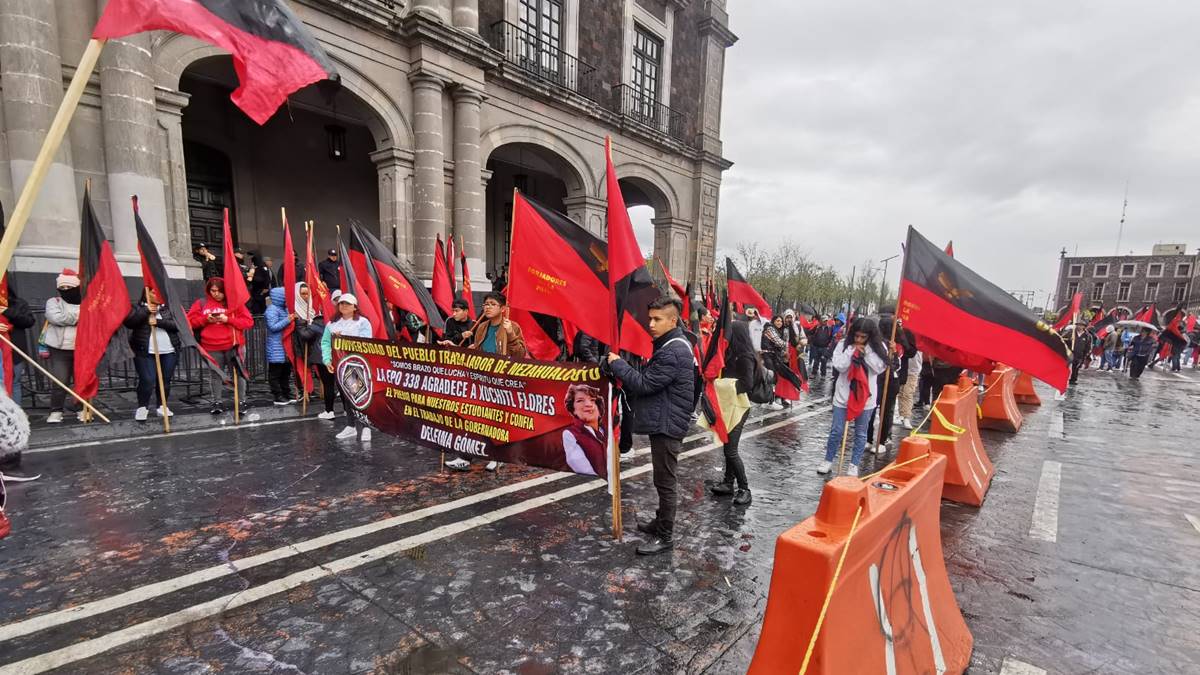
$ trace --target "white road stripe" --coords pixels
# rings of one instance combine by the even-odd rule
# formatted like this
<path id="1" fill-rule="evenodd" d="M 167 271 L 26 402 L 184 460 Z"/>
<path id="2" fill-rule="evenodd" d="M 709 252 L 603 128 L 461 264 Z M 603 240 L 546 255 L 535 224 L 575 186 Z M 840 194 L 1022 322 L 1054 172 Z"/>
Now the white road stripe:
<path id="1" fill-rule="evenodd" d="M 1058 525 L 1059 495 L 1061 480 L 1061 463 L 1054 461 L 1045 461 L 1039 482 L 1032 519 L 1032 523 L 1029 533 L 1032 538 L 1053 543 L 1057 541 Z"/>
<path id="2" fill-rule="evenodd" d="M 1048 429 L 1048 436 L 1051 438 L 1061 439 L 1065 438 L 1065 432 L 1064 415 L 1062 411 L 1053 411 L 1050 421 L 1050 425 Z"/>
<path id="3" fill-rule="evenodd" d="M 179 431 L 174 431 L 169 434 L 151 434 L 121 437 L 90 441 L 84 441 L 59 445 L 33 448 L 24 451 L 24 455 L 40 454 L 87 447 L 94 447 L 117 443 L 141 440 L 155 440 L 211 433 L 222 431 L 247 430 L 251 429 L 305 421 L 319 421 L 314 417 L 296 417 L 252 423 L 248 422 L 239 425 L 214 423 L 212 427 Z"/>
<path id="4" fill-rule="evenodd" d="M 1000 675 L 1046 675 L 1047 671 L 1029 664 L 1006 657 L 1003 662 Z"/>
<path id="5" fill-rule="evenodd" d="M 448 502 L 431 506 L 390 518 L 314 538 L 163 581 L 141 586 L 113 596 L 41 615 L 22 621 L 0 626 L 0 643 L 16 638 L 142 602 L 250 569 L 406 524 L 496 498 L 572 477 L 577 474 L 563 473 L 550 474 L 489 490 Z M 804 412 L 783 422 L 789 423 L 820 414 L 823 410 Z M 769 413 L 751 420 L 764 421 L 790 412 L 785 410 Z M 710 435 L 706 432 L 687 437 L 684 442 L 694 442 Z M 633 453 L 636 457 L 648 454 L 649 448 L 641 448 Z M 824 398 L 807 403 L 806 408 L 828 400 Z M 632 475 L 631 471 L 622 471 L 623 476 Z"/>
<path id="6" fill-rule="evenodd" d="M 1192 525 L 1199 533 L 1200 531 L 1200 519 L 1195 516 L 1188 514 L 1184 514 L 1185 517 Z"/>
<path id="7" fill-rule="evenodd" d="M 373 562 L 535 509 L 607 486 L 605 480 L 593 480 L 588 482 L 437 528 L 299 572 L 240 592 L 234 593 L 111 633 L 1 667 L 0 675 L 41 673 L 101 654 L 115 648 L 244 606 L 288 591 L 308 583 L 349 571 Z M 755 437 L 824 412 L 816 409 L 743 434 L 743 438 Z M 680 460 L 708 452 L 721 446 L 717 442 L 680 453 Z M 651 465 L 642 465 L 621 474 L 630 478 L 651 472 Z"/>

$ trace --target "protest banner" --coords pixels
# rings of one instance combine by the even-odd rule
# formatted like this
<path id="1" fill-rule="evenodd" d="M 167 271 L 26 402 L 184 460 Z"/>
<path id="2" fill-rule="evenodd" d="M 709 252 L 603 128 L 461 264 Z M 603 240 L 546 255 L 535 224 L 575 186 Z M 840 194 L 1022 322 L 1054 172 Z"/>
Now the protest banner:
<path id="1" fill-rule="evenodd" d="M 515 359 L 459 348 L 368 339 L 335 337 L 333 341 L 336 380 L 356 413 L 382 432 L 465 457 L 520 464 L 607 478 L 611 464 L 610 445 L 611 384 L 596 365 Z"/>

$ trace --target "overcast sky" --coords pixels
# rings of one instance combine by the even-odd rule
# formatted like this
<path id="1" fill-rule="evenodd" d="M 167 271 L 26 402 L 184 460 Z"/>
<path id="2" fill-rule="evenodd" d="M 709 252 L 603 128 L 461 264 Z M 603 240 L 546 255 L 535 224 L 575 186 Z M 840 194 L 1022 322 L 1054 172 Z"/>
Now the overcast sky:
<path id="1" fill-rule="evenodd" d="M 1129 182 L 1129 209 L 1121 250 L 1147 254 L 1155 242 L 1184 242 L 1192 252 L 1200 245 L 1200 80 L 1200 2 L 1089 0 L 963 2 L 924 0 L 736 0 L 729 2 L 731 28 L 741 40 L 727 51 L 722 132 L 725 156 L 736 163 L 723 180 L 717 255 L 732 251 L 740 241 L 790 238 L 806 246 L 813 258 L 843 268 L 898 253 L 909 222 L 937 244 L 953 238 L 958 258 L 1005 289 L 1053 290 L 1060 248 L 1085 256 L 1114 253 L 1125 185 Z M 893 285 L 898 277 L 896 260 L 888 271 Z"/>

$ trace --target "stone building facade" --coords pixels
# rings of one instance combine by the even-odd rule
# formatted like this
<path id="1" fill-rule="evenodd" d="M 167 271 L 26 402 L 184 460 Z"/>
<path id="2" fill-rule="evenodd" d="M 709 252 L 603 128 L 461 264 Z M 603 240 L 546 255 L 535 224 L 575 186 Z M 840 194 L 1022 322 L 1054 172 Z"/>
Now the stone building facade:
<path id="1" fill-rule="evenodd" d="M 1181 304 L 1193 312 L 1200 311 L 1200 253 L 1188 254 L 1184 245 L 1159 246 L 1149 255 L 1069 257 L 1064 254 L 1060 258 L 1055 307 L 1060 309 L 1069 306 L 1075 293 L 1082 292 L 1085 306 L 1100 304 L 1106 308 L 1123 307 L 1135 312 L 1144 305 L 1156 303 L 1159 310 L 1164 312 Z"/>
<path id="2" fill-rule="evenodd" d="M 139 277 L 130 195 L 140 196 L 141 212 L 175 277 L 199 278 L 194 244 L 220 245 L 222 209 L 229 206 L 236 244 L 275 257 L 281 252 L 280 207 L 286 207 L 298 250 L 303 248 L 301 221 L 315 220 L 318 246 L 332 246 L 336 225 L 354 219 L 378 228 L 382 239 L 429 277 L 435 237 L 462 239 L 475 280 L 506 265 L 514 186 L 567 214 L 600 236 L 605 236 L 604 137 L 612 135 L 615 161 L 627 204 L 653 207 L 654 251 L 678 278 L 705 279 L 712 271 L 722 173 L 731 165 L 722 155 L 720 124 L 725 50 L 737 40 L 728 27 L 726 0 L 291 0 L 291 6 L 335 60 L 341 83 L 321 82 L 299 92 L 265 125 L 258 127 L 228 101 L 236 80 L 228 54 L 189 37 L 160 31 L 108 42 L 13 260 L 14 277 L 38 289 L 24 294 L 44 298 L 51 277 L 77 258 L 83 182 L 90 181 L 95 206 L 127 276 Z M 6 0 L 0 8 L 0 202 L 13 204 L 106 0 Z"/>

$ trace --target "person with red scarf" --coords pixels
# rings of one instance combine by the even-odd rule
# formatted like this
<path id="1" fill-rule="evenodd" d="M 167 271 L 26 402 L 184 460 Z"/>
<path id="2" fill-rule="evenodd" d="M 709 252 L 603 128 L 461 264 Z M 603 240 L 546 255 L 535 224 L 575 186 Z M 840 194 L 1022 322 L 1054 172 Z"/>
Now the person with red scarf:
<path id="1" fill-rule="evenodd" d="M 835 458 L 843 446 L 843 437 L 850 423 L 854 422 L 854 435 L 851 459 L 847 472 L 847 476 L 858 476 L 860 462 L 868 440 L 868 427 L 876 406 L 878 376 L 888 368 L 889 354 L 876 322 L 872 319 L 860 317 L 853 321 L 846 332 L 846 338 L 837 344 L 830 363 L 838 374 L 834 389 L 833 418 L 824 461 L 816 471 L 820 474 L 829 474 Z"/>
<path id="2" fill-rule="evenodd" d="M 252 327 L 254 321 L 246 307 L 229 308 L 226 303 L 224 279 L 215 276 L 205 282 L 205 297 L 197 300 L 187 312 L 189 324 L 198 334 L 200 346 L 208 352 L 222 369 L 232 373 L 237 366 L 238 349 L 244 342 L 244 331 Z M 222 401 L 224 382 L 215 372 L 210 377 L 212 408 L 212 415 L 220 415 L 224 413 Z M 246 382 L 245 373 L 240 373 L 237 378 L 238 394 L 243 414 L 246 408 Z"/>

